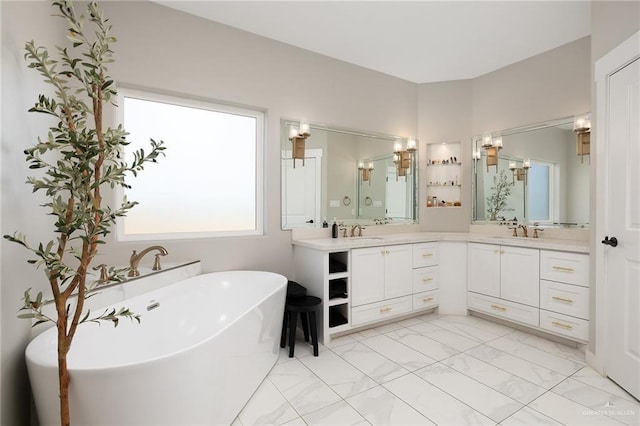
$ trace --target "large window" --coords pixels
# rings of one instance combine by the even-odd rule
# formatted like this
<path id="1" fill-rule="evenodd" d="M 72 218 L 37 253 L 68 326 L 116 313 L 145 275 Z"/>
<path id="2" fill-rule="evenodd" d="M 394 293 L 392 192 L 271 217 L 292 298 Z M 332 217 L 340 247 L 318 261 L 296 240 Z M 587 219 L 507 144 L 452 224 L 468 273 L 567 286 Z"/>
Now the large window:
<path id="1" fill-rule="evenodd" d="M 262 200 L 262 157 L 264 130 L 264 117 L 261 111 L 124 89 L 120 89 L 118 105 L 119 120 L 129 134 L 126 155 L 130 162 L 134 151 L 142 148 L 148 151 L 150 139 L 164 140 L 166 157 L 160 157 L 157 164 L 147 164 L 143 172 L 127 181 L 133 187 L 119 193 L 119 202 L 124 194 L 128 200 L 139 202 L 118 225 L 118 240 L 146 240 L 248 235 L 262 234 L 263 213 Z"/>

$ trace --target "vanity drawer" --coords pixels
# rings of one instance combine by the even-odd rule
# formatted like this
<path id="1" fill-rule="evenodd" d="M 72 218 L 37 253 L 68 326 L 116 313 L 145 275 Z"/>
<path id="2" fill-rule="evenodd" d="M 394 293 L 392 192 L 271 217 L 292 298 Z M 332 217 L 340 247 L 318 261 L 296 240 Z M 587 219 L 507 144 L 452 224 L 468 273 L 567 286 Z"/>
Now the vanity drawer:
<path id="1" fill-rule="evenodd" d="M 437 307 L 439 304 L 439 293 L 437 289 L 433 290 L 416 294 L 413 295 L 413 310 L 417 310 Z"/>
<path id="2" fill-rule="evenodd" d="M 413 271 L 413 284 L 412 293 L 418 293 L 433 290 L 438 288 L 438 266 L 432 266 L 430 267 L 426 267 L 415 269 Z"/>
<path id="3" fill-rule="evenodd" d="M 391 299 L 385 301 L 354 307 L 352 309 L 352 325 L 355 326 L 372 322 L 381 321 L 400 314 L 411 312 L 412 308 L 412 295 L 399 298 Z"/>
<path id="4" fill-rule="evenodd" d="M 540 282 L 540 307 L 545 310 L 585 319 L 589 319 L 589 289 L 585 287 L 542 280 Z"/>
<path id="5" fill-rule="evenodd" d="M 540 310 L 540 328 L 544 329 L 557 334 L 582 341 L 588 341 L 589 325 L 589 321 L 557 313 L 544 310 Z"/>
<path id="6" fill-rule="evenodd" d="M 432 243 L 425 243 L 413 244 L 413 268 L 419 268 L 429 266 L 433 266 L 438 264 L 438 242 Z"/>
<path id="7" fill-rule="evenodd" d="M 468 309 L 484 312 L 494 316 L 521 323 L 538 327 L 539 321 L 539 308 L 532 307 L 492 297 L 469 292 L 468 295 Z"/>
<path id="8" fill-rule="evenodd" d="M 586 254 L 571 253 L 541 250 L 540 255 L 540 278 L 543 279 L 588 287 L 589 279 L 589 256 Z"/>

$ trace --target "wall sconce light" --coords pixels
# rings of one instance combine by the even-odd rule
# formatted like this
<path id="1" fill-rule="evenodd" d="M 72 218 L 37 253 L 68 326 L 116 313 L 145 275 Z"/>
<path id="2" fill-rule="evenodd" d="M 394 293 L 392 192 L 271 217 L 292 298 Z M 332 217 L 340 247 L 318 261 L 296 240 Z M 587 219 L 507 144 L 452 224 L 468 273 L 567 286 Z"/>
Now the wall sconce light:
<path id="1" fill-rule="evenodd" d="M 406 176 L 409 169 L 410 169 L 411 165 L 412 158 L 417 149 L 417 140 L 411 136 L 407 141 L 406 149 L 403 150 L 402 143 L 399 141 L 395 142 L 394 147 L 394 163 L 397 169 L 396 180 L 397 180 L 399 176 Z"/>
<path id="2" fill-rule="evenodd" d="M 363 182 L 369 182 L 369 185 L 371 185 L 371 174 L 374 169 L 373 164 L 372 162 L 369 162 L 365 168 L 364 162 L 360 162 L 358 166 L 358 169 L 361 173 L 361 177 Z"/>
<path id="3" fill-rule="evenodd" d="M 530 159 L 523 160 L 523 167 L 518 168 L 515 161 L 509 161 L 509 168 L 512 172 L 512 179 L 514 184 L 516 179 L 519 181 L 524 181 L 525 186 L 527 185 L 527 181 L 528 171 L 531 167 Z"/>
<path id="4" fill-rule="evenodd" d="M 289 132 L 289 139 L 292 143 L 292 150 L 293 168 L 295 168 L 295 159 L 302 159 L 302 164 L 304 167 L 305 155 L 305 144 L 306 140 L 310 135 L 310 127 L 308 123 L 301 121 L 299 127 L 291 126 Z"/>
<path id="5" fill-rule="evenodd" d="M 573 130 L 577 136 L 577 140 L 576 147 L 577 155 L 581 157 L 581 164 L 584 160 L 584 155 L 590 155 L 590 139 L 591 123 L 590 114 L 586 114 L 580 115 L 574 117 L 574 121 Z"/>
<path id="6" fill-rule="evenodd" d="M 498 168 L 498 151 L 503 148 L 503 144 L 501 136 L 494 137 L 490 134 L 484 134 L 482 138 L 482 148 L 486 149 L 487 156 L 486 160 L 487 172 L 489 171 L 489 166 L 495 166 L 497 172 Z"/>

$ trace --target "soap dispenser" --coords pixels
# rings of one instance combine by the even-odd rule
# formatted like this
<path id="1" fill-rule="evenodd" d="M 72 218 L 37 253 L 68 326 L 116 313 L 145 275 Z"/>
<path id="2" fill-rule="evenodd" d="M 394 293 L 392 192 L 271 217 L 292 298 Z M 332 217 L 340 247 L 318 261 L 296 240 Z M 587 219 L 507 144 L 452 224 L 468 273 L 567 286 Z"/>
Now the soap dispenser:
<path id="1" fill-rule="evenodd" d="M 332 238 L 338 238 L 338 227 L 335 216 L 333 219 L 332 230 Z"/>

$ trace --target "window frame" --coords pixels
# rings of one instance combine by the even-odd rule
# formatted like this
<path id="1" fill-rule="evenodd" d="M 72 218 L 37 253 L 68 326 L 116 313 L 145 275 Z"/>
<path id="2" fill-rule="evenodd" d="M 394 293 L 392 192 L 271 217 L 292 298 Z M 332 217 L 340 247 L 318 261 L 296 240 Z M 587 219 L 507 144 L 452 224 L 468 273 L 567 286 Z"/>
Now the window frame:
<path id="1" fill-rule="evenodd" d="M 264 203 L 265 183 L 264 173 L 266 133 L 266 111 L 260 108 L 228 103 L 222 101 L 179 94 L 169 94 L 161 93 L 147 89 L 141 89 L 119 86 L 116 98 L 116 123 L 122 125 L 126 132 L 126 127 L 124 121 L 124 99 L 129 98 L 225 113 L 250 117 L 256 119 L 255 149 L 255 215 L 254 228 L 249 230 L 202 231 L 190 232 L 174 232 L 131 234 L 124 234 L 124 223 L 127 217 L 119 217 L 116 221 L 116 242 L 199 239 L 233 237 L 252 237 L 264 235 L 265 209 Z M 125 189 L 118 185 L 114 192 L 115 205 L 120 205 L 125 194 Z M 157 165 L 148 164 L 144 167 L 162 167 L 162 157 L 159 157 Z M 162 141 L 162 137 L 153 138 Z M 128 179 L 137 179 L 129 175 Z"/>

